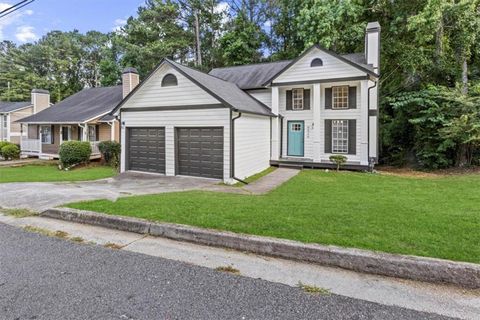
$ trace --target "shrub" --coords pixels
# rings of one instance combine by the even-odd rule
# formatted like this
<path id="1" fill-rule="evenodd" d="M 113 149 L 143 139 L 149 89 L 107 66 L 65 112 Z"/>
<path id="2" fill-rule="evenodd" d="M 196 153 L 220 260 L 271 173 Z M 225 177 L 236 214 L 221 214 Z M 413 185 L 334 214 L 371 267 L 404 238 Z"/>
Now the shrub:
<path id="1" fill-rule="evenodd" d="M 101 153 L 104 160 L 107 164 L 112 166 L 116 168 L 118 168 L 120 162 L 121 144 L 115 141 L 103 141 L 98 144 L 98 147 Z"/>
<path id="2" fill-rule="evenodd" d="M 18 159 L 20 155 L 20 149 L 17 145 L 10 143 L 5 145 L 0 149 L 0 153 L 3 158 L 7 160 L 9 160 Z"/>
<path id="3" fill-rule="evenodd" d="M 59 153 L 59 157 L 61 166 L 65 168 L 69 168 L 76 165 L 89 162 L 92 150 L 91 151 L 91 146 L 89 142 L 73 141 L 68 141 L 61 144 Z"/>
<path id="4" fill-rule="evenodd" d="M 346 163 L 347 159 L 347 157 L 343 155 L 332 155 L 329 157 L 330 161 L 331 161 L 335 163 L 337 167 L 337 171 L 341 170 L 340 169 L 340 166 Z"/>
<path id="5" fill-rule="evenodd" d="M 14 144 L 13 143 L 5 141 L 0 141 L 0 150 L 5 146 L 10 145 Z"/>

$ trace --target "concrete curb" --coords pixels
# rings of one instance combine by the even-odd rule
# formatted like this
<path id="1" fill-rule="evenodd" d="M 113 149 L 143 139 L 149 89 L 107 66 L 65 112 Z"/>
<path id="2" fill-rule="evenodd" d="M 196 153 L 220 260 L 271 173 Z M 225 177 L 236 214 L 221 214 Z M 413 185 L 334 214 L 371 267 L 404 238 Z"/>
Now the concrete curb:
<path id="1" fill-rule="evenodd" d="M 313 244 L 305 244 L 300 242 L 266 237 L 253 236 L 167 223 L 156 223 L 141 219 L 122 217 L 87 211 L 65 208 L 56 208 L 44 211 L 41 215 L 47 217 L 93 225 L 172 239 L 182 241 L 187 241 L 210 246 L 222 247 L 265 255 L 314 263 L 327 266 L 338 267 L 359 272 L 436 283 L 451 284 L 471 289 L 480 289 L 480 265 L 431 258 L 381 253 L 371 251 Z"/>

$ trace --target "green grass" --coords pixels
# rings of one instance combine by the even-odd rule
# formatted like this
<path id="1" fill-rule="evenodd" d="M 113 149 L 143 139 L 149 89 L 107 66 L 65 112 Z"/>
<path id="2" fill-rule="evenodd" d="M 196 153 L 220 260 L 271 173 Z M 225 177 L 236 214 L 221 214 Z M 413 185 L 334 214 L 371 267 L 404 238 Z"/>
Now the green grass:
<path id="1" fill-rule="evenodd" d="M 42 182 L 65 181 L 79 181 L 96 180 L 113 176 L 117 173 L 113 168 L 105 166 L 92 166 L 76 168 L 69 171 L 65 171 L 59 170 L 57 166 L 53 165 L 24 165 L 26 166 L 12 167 L 0 167 L 0 183 L 19 182 Z"/>
<path id="2" fill-rule="evenodd" d="M 290 239 L 311 243 L 318 243 L 360 248 L 394 253 L 409 254 L 480 263 L 480 175 L 471 175 L 436 178 L 417 178 L 345 172 L 330 172 L 306 170 L 267 195 L 255 196 L 197 191 L 121 198 L 114 202 L 103 200 L 71 204 L 69 207 L 121 215 L 138 217 L 156 221 L 163 221 L 231 231 L 235 232 Z"/>
<path id="3" fill-rule="evenodd" d="M 251 176 L 245 179 L 244 181 L 248 183 L 251 183 L 258 180 L 263 177 L 273 172 L 278 168 L 274 167 L 269 167 L 261 172 Z M 246 185 L 241 182 L 237 182 L 239 183 L 234 184 L 234 186 L 239 187 Z"/>

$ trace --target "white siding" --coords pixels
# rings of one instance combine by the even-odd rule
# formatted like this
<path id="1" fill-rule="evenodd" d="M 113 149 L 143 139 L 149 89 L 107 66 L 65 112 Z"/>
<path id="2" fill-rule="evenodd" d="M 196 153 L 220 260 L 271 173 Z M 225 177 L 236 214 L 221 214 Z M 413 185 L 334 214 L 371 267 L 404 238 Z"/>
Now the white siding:
<path id="1" fill-rule="evenodd" d="M 266 89 L 256 90 L 250 90 L 246 92 L 248 93 L 256 99 L 271 108 L 272 108 L 272 92 L 270 88 Z"/>
<path id="2" fill-rule="evenodd" d="M 240 179 L 244 179 L 262 171 L 269 167 L 270 153 L 270 119 L 271 118 L 244 114 L 235 121 L 235 176 Z"/>
<path id="3" fill-rule="evenodd" d="M 288 137 L 288 121 L 304 121 L 304 158 L 313 159 L 314 152 L 313 148 L 314 136 L 313 132 L 315 125 L 314 126 L 313 110 L 314 106 L 313 95 L 313 86 L 296 86 L 293 88 L 299 88 L 310 89 L 310 99 L 311 103 L 310 110 L 300 111 L 297 110 L 293 111 L 286 111 L 286 91 L 291 89 L 294 87 L 282 87 L 279 91 L 279 108 L 280 114 L 284 116 L 283 120 L 282 139 L 282 157 L 289 157 L 287 145 Z"/>
<path id="4" fill-rule="evenodd" d="M 174 131 L 175 127 L 224 127 L 224 180 L 227 181 L 230 179 L 230 112 L 229 108 L 217 108 L 215 109 L 174 110 L 155 111 L 122 112 L 121 119 L 124 125 L 122 129 L 122 171 L 125 171 L 124 163 L 125 163 L 125 127 L 165 127 L 166 141 L 166 175 L 175 175 L 175 154 Z"/>
<path id="5" fill-rule="evenodd" d="M 123 108 L 135 108 L 171 106 L 216 104 L 220 103 L 218 100 L 192 82 L 167 64 L 164 64 L 123 106 Z M 172 86 L 162 87 L 161 83 L 164 76 L 169 73 L 174 74 L 177 78 L 178 82 L 178 86 Z"/>
<path id="6" fill-rule="evenodd" d="M 316 48 L 312 49 L 312 50 L 274 80 L 274 83 L 315 80 L 340 78 L 364 76 L 367 74 L 366 73 L 335 57 Z M 323 62 L 323 66 L 319 67 L 310 67 L 311 61 L 316 58 L 320 58 Z"/>
<path id="7" fill-rule="evenodd" d="M 313 85 L 295 86 L 295 88 L 301 87 L 311 90 L 311 106 L 310 110 L 302 111 L 286 111 L 286 92 L 294 87 L 281 87 L 279 90 L 279 106 L 280 114 L 284 117 L 282 131 L 282 157 L 295 158 L 288 156 L 288 149 L 287 145 L 288 137 L 288 121 L 304 121 L 305 126 L 304 151 L 304 158 L 318 162 L 328 162 L 330 154 L 326 154 L 324 150 L 325 142 L 325 120 L 329 119 L 334 120 L 351 120 L 356 119 L 356 155 L 346 155 L 350 163 L 368 165 L 367 136 L 367 131 L 368 125 L 366 92 L 367 81 L 358 81 L 327 83 L 320 85 L 320 101 L 314 99 L 313 92 Z M 338 110 L 325 109 L 325 88 L 341 85 L 357 86 L 357 109 Z M 319 112 L 314 112 L 314 109 L 319 109 Z M 313 116 L 317 113 L 317 117 Z"/>

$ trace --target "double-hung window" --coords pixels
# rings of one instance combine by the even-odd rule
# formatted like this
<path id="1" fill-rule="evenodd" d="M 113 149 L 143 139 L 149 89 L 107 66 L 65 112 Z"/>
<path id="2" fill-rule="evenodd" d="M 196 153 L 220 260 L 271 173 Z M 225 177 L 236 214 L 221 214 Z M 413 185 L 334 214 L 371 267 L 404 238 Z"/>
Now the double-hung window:
<path id="1" fill-rule="evenodd" d="M 349 87 L 347 86 L 337 86 L 332 88 L 332 92 L 333 104 L 332 109 L 348 109 L 349 103 L 348 98 L 349 100 Z"/>
<path id="2" fill-rule="evenodd" d="M 348 153 L 348 120 L 332 120 L 332 153 Z"/>
<path id="3" fill-rule="evenodd" d="M 292 110 L 303 110 L 304 108 L 304 89 L 302 88 L 295 88 L 297 89 L 292 89 Z"/>
<path id="4" fill-rule="evenodd" d="M 52 144 L 52 126 L 48 125 L 44 126 L 40 126 L 40 132 L 41 140 L 42 144 Z"/>

